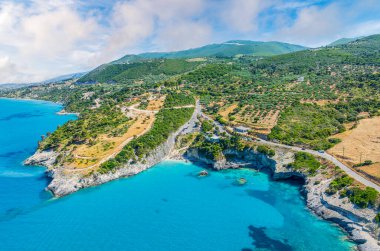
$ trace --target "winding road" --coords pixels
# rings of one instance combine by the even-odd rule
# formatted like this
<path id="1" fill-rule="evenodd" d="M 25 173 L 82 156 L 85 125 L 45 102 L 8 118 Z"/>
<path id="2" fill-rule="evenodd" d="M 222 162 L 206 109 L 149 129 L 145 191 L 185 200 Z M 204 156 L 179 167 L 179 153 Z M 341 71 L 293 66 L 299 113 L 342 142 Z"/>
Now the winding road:
<path id="1" fill-rule="evenodd" d="M 362 176 L 341 162 L 331 155 L 325 152 L 320 152 L 313 150 L 307 149 L 303 149 L 299 147 L 286 145 L 260 139 L 259 138 L 259 142 L 264 145 L 273 146 L 290 149 L 296 151 L 301 151 L 309 153 L 315 156 L 320 157 L 329 161 L 330 161 L 343 170 L 348 175 L 356 180 L 366 186 L 371 187 L 380 192 L 380 186 Z M 204 113 L 200 112 L 201 116 L 208 120 L 213 121 L 214 125 L 222 132 L 226 132 L 226 131 L 223 126 L 218 122 L 212 119 L 206 115 Z"/>
<path id="2" fill-rule="evenodd" d="M 301 151 L 309 153 L 315 156 L 320 157 L 332 162 L 333 163 L 347 173 L 348 175 L 364 185 L 376 189 L 379 193 L 380 191 L 380 186 L 362 176 L 350 168 L 345 165 L 341 162 L 331 155 L 325 152 L 320 152 L 313 150 L 307 149 L 303 149 L 299 147 L 285 145 L 268 141 L 266 141 L 261 139 L 258 141 L 265 145 L 272 146 L 276 146 L 289 149 L 296 151 Z"/>

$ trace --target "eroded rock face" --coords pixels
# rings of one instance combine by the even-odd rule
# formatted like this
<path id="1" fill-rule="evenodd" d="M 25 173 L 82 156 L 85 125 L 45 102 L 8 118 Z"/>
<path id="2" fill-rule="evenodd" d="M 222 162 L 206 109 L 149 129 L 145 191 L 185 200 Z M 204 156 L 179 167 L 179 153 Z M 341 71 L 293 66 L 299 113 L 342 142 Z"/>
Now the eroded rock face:
<path id="1" fill-rule="evenodd" d="M 305 193 L 308 207 L 317 215 L 326 220 L 336 223 L 350 234 L 350 238 L 358 244 L 359 250 L 373 251 L 380 250 L 379 238 L 380 238 L 378 226 L 373 220 L 376 215 L 376 209 L 369 208 L 363 209 L 359 208 L 350 202 L 348 198 L 340 198 L 338 194 L 328 196 L 325 192 L 333 178 L 328 179 L 320 173 L 312 177 L 307 177 L 303 188 Z"/>
<path id="2" fill-rule="evenodd" d="M 167 157 L 174 145 L 175 135 L 171 135 L 167 141 L 158 147 L 148 155 L 140 161 L 136 163 L 129 163 L 118 169 L 113 172 L 103 174 L 99 173 L 94 173 L 90 175 L 84 177 L 80 175 L 70 174 L 71 175 L 66 174 L 64 168 L 56 168 L 49 171 L 51 176 L 53 179 L 49 185 L 48 184 L 48 189 L 53 192 L 54 196 L 60 197 L 74 192 L 87 187 L 99 185 L 107 182 L 113 180 L 123 177 L 131 176 L 141 172 L 153 166 L 161 161 Z"/>
<path id="3" fill-rule="evenodd" d="M 24 161 L 24 164 L 27 165 L 40 165 L 44 166 L 48 168 L 52 168 L 53 167 L 57 157 L 58 157 L 58 153 L 57 153 L 53 151 L 37 151 L 36 153 Z"/>
<path id="4" fill-rule="evenodd" d="M 326 220 L 328 220 L 337 224 L 348 232 L 351 238 L 358 246 L 359 250 L 371 251 L 380 250 L 379 237 L 379 229 L 376 223 L 372 222 L 376 214 L 376 209 L 361 209 L 352 204 L 347 198 L 339 198 L 339 195 L 327 196 L 325 193 L 333 177 L 327 178 L 321 173 L 311 177 L 301 171 L 289 168 L 288 164 L 294 161 L 294 152 L 288 149 L 275 148 L 276 154 L 271 158 L 263 154 L 250 149 L 239 151 L 235 149 L 229 149 L 223 152 L 222 162 L 211 160 L 197 149 L 192 148 L 186 153 L 186 157 L 191 160 L 204 163 L 216 169 L 237 168 L 244 166 L 250 166 L 256 169 L 267 168 L 272 170 L 272 176 L 274 180 L 288 179 L 294 177 L 299 177 L 304 179 L 305 183 L 303 187 L 303 191 L 306 197 L 308 207 L 317 215 Z"/>
<path id="5" fill-rule="evenodd" d="M 48 168 L 47 174 L 52 178 L 52 182 L 48 185 L 47 189 L 51 191 L 55 196 L 60 197 L 75 192 L 82 188 L 99 185 L 119 178 L 134 175 L 151 167 L 168 157 L 175 145 L 175 140 L 177 136 L 183 133 L 188 133 L 195 129 L 197 117 L 199 111 L 195 109 L 193 114 L 189 121 L 186 123 L 175 132 L 170 135 L 166 141 L 137 162 L 130 162 L 115 171 L 103 174 L 97 172 L 84 176 L 82 174 L 78 174 L 74 172 L 68 172 L 65 167 L 54 165 L 59 154 L 53 151 L 38 151 L 24 162 L 27 165 L 40 165 Z"/>
<path id="6" fill-rule="evenodd" d="M 211 158 L 197 148 L 189 148 L 185 154 L 186 158 L 191 159 L 189 160 L 200 162 L 209 166 L 217 170 L 225 169 L 226 160 L 223 156 L 217 160 Z"/>
<path id="7" fill-rule="evenodd" d="M 239 151 L 235 149 L 227 149 L 223 151 L 223 155 L 216 160 L 211 159 L 203 152 L 196 148 L 191 148 L 185 153 L 185 157 L 193 161 L 201 162 L 210 166 L 217 170 L 223 169 L 234 168 L 238 168 L 244 166 L 252 166 L 257 169 L 268 168 L 273 171 L 277 170 L 275 179 L 289 178 L 287 177 L 291 175 L 291 171 L 287 166 L 288 164 L 294 161 L 294 153 L 288 150 L 276 149 L 276 154 L 274 157 L 270 158 L 266 155 L 249 148 Z"/>

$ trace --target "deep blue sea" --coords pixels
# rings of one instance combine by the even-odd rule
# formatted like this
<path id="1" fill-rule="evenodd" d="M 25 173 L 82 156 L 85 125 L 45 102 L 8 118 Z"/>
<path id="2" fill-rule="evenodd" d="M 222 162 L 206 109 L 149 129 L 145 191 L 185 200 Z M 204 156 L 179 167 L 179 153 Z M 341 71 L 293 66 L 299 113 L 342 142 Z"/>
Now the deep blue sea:
<path id="1" fill-rule="evenodd" d="M 92 250 L 153 250 L 157 251 L 180 250 L 272 250 L 339 251 L 350 250 L 353 244 L 345 240 L 345 235 L 335 226 L 319 219 L 308 211 L 299 190 L 300 184 L 271 181 L 267 174 L 247 169 L 216 172 L 210 171 L 209 177 L 197 178 L 197 173 L 203 168 L 193 164 L 177 161 L 166 161 L 136 176 L 115 181 L 97 187 L 86 189 L 60 199 L 53 199 L 44 189 L 48 182 L 41 167 L 22 167 L 22 161 L 34 152 L 41 135 L 54 130 L 57 126 L 76 117 L 55 115 L 62 108 L 55 104 L 39 101 L 27 101 L 0 99 L 0 250 L 59 250 Z M 249 182 L 244 186 L 237 185 L 236 179 L 245 177 Z"/>

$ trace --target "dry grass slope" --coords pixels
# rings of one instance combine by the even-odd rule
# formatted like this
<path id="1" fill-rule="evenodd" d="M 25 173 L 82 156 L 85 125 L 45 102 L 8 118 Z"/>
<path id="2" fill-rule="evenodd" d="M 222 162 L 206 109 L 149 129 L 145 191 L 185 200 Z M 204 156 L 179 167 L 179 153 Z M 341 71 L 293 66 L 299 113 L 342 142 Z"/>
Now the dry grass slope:
<path id="1" fill-rule="evenodd" d="M 336 145 L 328 151 L 350 167 L 366 160 L 370 160 L 378 163 L 368 166 L 357 168 L 361 171 L 367 174 L 380 179 L 380 117 L 369 118 L 360 120 L 356 128 L 344 132 L 340 134 L 334 135 L 334 138 L 338 138 L 342 140 L 342 142 Z M 343 154 L 343 148 L 344 150 L 344 157 Z"/>

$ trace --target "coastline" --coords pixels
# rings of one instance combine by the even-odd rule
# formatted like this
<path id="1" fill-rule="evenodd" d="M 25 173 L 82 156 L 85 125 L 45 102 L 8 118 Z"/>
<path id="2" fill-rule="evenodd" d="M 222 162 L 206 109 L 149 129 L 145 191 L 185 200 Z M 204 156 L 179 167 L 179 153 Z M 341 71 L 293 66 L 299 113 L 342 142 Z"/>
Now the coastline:
<path id="1" fill-rule="evenodd" d="M 306 179 L 302 178 L 301 177 L 296 185 L 300 187 L 300 192 L 304 201 L 308 211 L 320 219 L 327 221 L 336 226 L 340 228 L 346 235 L 347 239 L 355 243 L 357 243 L 350 237 L 350 233 L 344 228 L 339 224 L 323 217 L 323 214 L 318 213 L 318 211 L 308 203 L 307 196 L 307 191 L 305 191 Z M 174 154 L 176 155 L 171 155 L 168 159 L 162 160 L 164 161 L 181 162 L 186 163 L 190 163 L 196 165 L 205 169 L 210 169 L 215 170 L 215 169 L 208 164 L 203 162 L 204 161 L 199 161 L 191 160 L 187 158 L 182 154 Z M 272 182 L 286 182 L 293 177 L 290 177 L 286 179 L 273 179 L 274 171 L 270 168 L 265 168 L 270 171 L 269 177 L 270 176 L 272 180 Z M 258 169 L 256 169 L 252 167 L 247 167 L 243 166 L 241 167 L 236 167 L 234 168 L 228 167 L 222 169 L 236 169 L 246 168 L 252 170 L 261 171 Z M 217 171 L 222 170 L 220 169 L 215 171 Z"/>
<path id="2" fill-rule="evenodd" d="M 79 116 L 80 114 L 81 113 L 67 112 L 64 110 L 66 109 L 63 109 L 56 113 L 58 115 L 72 115 Z"/>
<path id="3" fill-rule="evenodd" d="M 286 165 L 289 160 L 286 155 L 292 151 L 276 148 L 276 155 L 272 158 L 263 156 L 259 153 L 254 153 L 257 159 L 251 159 L 251 163 L 255 163 L 253 169 L 261 170 L 262 169 L 269 169 L 271 178 L 275 181 L 285 181 L 294 177 L 303 179 L 303 184 L 301 187 L 301 193 L 303 194 L 308 210 L 315 215 L 320 218 L 338 226 L 347 234 L 347 238 L 354 242 L 358 250 L 363 251 L 375 251 L 380 250 L 380 244 L 379 239 L 374 236 L 378 236 L 378 229 L 372 221 L 375 214 L 371 209 L 359 209 L 345 198 L 339 198 L 339 196 L 326 196 L 324 193 L 333 178 L 327 179 L 321 173 L 311 177 L 299 171 L 286 168 Z M 182 157 L 186 160 L 203 165 L 207 168 L 218 170 L 239 168 L 246 167 L 246 163 L 240 164 L 239 156 L 233 160 L 218 164 L 200 155 L 192 150 L 189 155 Z M 243 160 L 247 153 L 239 155 Z M 182 159 L 178 156 L 174 156 L 174 159 Z M 275 164 L 271 163 L 270 159 L 275 160 Z M 231 150 L 228 154 L 232 154 Z"/>
<path id="4" fill-rule="evenodd" d="M 332 179 L 327 179 L 321 174 L 310 177 L 299 171 L 293 170 L 286 167 L 293 159 L 294 152 L 287 149 L 276 148 L 276 155 L 272 158 L 260 153 L 254 152 L 239 152 L 233 149 L 228 152 L 228 154 L 237 154 L 235 159 L 216 163 L 197 153 L 197 149 L 188 149 L 184 154 L 174 151 L 174 142 L 176 135 L 172 135 L 170 139 L 152 153 L 149 157 L 145 158 L 146 163 L 139 163 L 129 164 L 113 173 L 105 174 L 97 174 L 85 178 L 76 176 L 72 177 L 68 177 L 62 174 L 62 169 L 53 169 L 53 165 L 57 154 L 53 152 L 37 153 L 28 159 L 25 164 L 35 164 L 42 165 L 48 168 L 47 175 L 53 179 L 47 188 L 52 192 L 55 197 L 61 197 L 77 191 L 83 188 L 95 186 L 117 179 L 135 175 L 148 169 L 158 163 L 165 160 L 174 161 L 189 162 L 216 170 L 244 168 L 249 163 L 250 168 L 259 170 L 264 169 L 269 169 L 271 178 L 275 181 L 284 181 L 295 177 L 303 179 L 303 184 L 301 190 L 305 200 L 307 208 L 318 217 L 337 225 L 347 234 L 347 237 L 355 243 L 358 250 L 365 251 L 374 251 L 380 250 L 380 241 L 375 237 L 377 229 L 371 221 L 375 215 L 370 209 L 359 209 L 349 202 L 336 196 L 326 196 L 324 193 Z M 33 156 L 37 157 L 37 162 L 33 162 Z"/>
<path id="5" fill-rule="evenodd" d="M 315 185 L 315 181 L 324 177 L 317 176 L 310 178 L 293 170 L 287 170 L 285 173 L 283 169 L 277 167 L 279 166 L 277 161 L 275 168 L 271 167 L 268 163 L 257 167 L 258 170 L 265 169 L 270 170 L 270 175 L 274 182 L 279 181 L 285 181 L 294 177 L 302 178 L 303 182 L 301 186 L 301 191 L 307 207 L 310 212 L 322 219 L 328 221 L 342 229 L 347 234 L 347 238 L 354 242 L 358 250 L 365 251 L 372 251 L 379 250 L 379 243 L 376 239 L 360 226 L 360 217 L 352 213 L 351 217 L 349 216 L 350 212 L 338 207 L 336 207 L 330 203 L 334 202 L 323 196 L 323 187 L 326 187 L 330 183 L 328 181 L 317 186 Z M 156 163 L 147 163 L 147 165 L 131 167 L 134 169 L 129 170 L 127 174 L 121 175 L 118 174 L 113 176 L 108 180 L 102 179 L 100 183 L 95 184 L 91 183 L 90 185 L 79 187 L 82 188 L 99 185 L 115 179 L 131 176 L 135 175 L 148 169 L 161 161 L 169 161 L 190 163 L 217 170 L 229 169 L 244 168 L 240 163 L 227 162 L 220 168 L 215 169 L 210 163 L 204 162 L 204 159 L 198 159 L 193 156 L 186 156 L 187 152 L 184 154 L 177 153 L 173 155 L 173 148 L 168 155 Z M 53 176 L 54 179 L 55 172 L 47 171 L 49 176 Z M 49 188 L 50 191 L 57 196 L 51 188 Z M 47 160 L 51 160 L 51 157 L 47 156 Z M 265 160 L 267 157 L 260 155 Z M 356 219 L 351 219 L 352 216 L 358 218 Z M 282 166 L 284 162 L 280 161 Z M 69 193 L 75 192 L 74 190 Z M 122 168 L 125 170 L 128 168 Z M 249 168 L 256 169 L 251 167 Z"/>
<path id="6" fill-rule="evenodd" d="M 60 102 L 55 102 L 46 100 L 42 100 L 29 98 L 14 98 L 4 97 L 0 97 L 0 99 L 8 99 L 12 100 L 27 101 L 41 103 L 45 103 L 57 105 L 61 107 L 61 110 L 55 113 L 58 115 L 72 115 L 79 116 L 80 114 L 81 113 L 70 112 L 66 112 L 64 106 L 64 104 Z"/>
<path id="7" fill-rule="evenodd" d="M 108 173 L 100 173 L 96 172 L 85 176 L 78 174 L 69 174 L 65 173 L 65 167 L 61 166 L 55 166 L 55 161 L 59 154 L 59 153 L 52 151 L 40 151 L 38 150 L 31 156 L 24 161 L 24 165 L 38 165 L 46 167 L 47 169 L 46 173 L 52 180 L 46 189 L 51 191 L 55 197 L 61 197 L 75 192 L 83 188 L 95 186 L 120 178 L 135 175 L 143 171 L 168 158 L 173 151 L 175 145 L 175 141 L 178 135 L 188 133 L 190 128 L 193 130 L 199 129 L 196 126 L 197 117 L 199 110 L 199 106 L 198 109 L 194 109 L 193 115 L 189 120 L 169 136 L 166 141 L 137 162 L 131 161 L 120 168 Z"/>
<path id="8" fill-rule="evenodd" d="M 167 141 L 156 149 L 148 156 L 144 158 L 144 163 L 130 163 L 113 173 L 105 174 L 97 174 L 85 178 L 77 176 L 68 177 L 63 173 L 64 167 L 54 167 L 54 162 L 58 154 L 54 152 L 40 152 L 38 151 L 24 162 L 27 165 L 41 165 L 47 167 L 47 175 L 53 178 L 47 189 L 51 191 L 55 197 L 60 197 L 75 192 L 83 188 L 100 185 L 109 181 L 124 177 L 135 175 L 151 167 L 161 161 L 166 160 L 192 162 L 203 164 L 214 169 L 218 170 L 244 167 L 242 162 L 249 162 L 258 169 L 267 168 L 271 171 L 271 175 L 274 181 L 279 180 L 285 180 L 294 177 L 302 178 L 304 182 L 302 188 L 308 209 L 314 214 L 323 219 L 336 224 L 346 232 L 349 239 L 355 242 L 359 250 L 367 251 L 380 250 L 380 245 L 378 240 L 371 235 L 369 230 L 364 226 L 369 222 L 363 222 L 362 217 L 358 216 L 358 212 L 349 212 L 356 208 L 343 209 L 343 203 L 336 198 L 332 201 L 328 198 L 324 197 L 324 191 L 331 180 L 319 183 L 324 185 L 324 187 L 316 185 L 316 181 L 324 177 L 309 177 L 301 172 L 285 168 L 285 166 L 293 160 L 294 152 L 288 149 L 276 148 L 276 156 L 272 158 L 262 154 L 250 152 L 252 158 L 247 160 L 246 153 L 240 153 L 231 148 L 228 154 L 235 154 L 236 158 L 232 160 L 213 161 L 204 156 L 198 154 L 194 154 L 194 149 L 187 149 L 184 154 L 180 153 L 174 149 L 175 138 L 183 132 L 184 128 L 186 128 L 196 120 L 197 113 L 195 108 L 192 118 L 179 129 L 169 137 Z M 48 102 L 53 104 L 62 105 L 58 103 L 43 100 L 25 99 L 18 99 L 20 100 Z M 63 109 L 56 114 L 63 115 L 74 114 L 72 113 L 66 113 Z M 333 205 L 336 201 L 339 205 Z"/>
<path id="9" fill-rule="evenodd" d="M 64 105 L 63 103 L 59 102 L 55 102 L 47 100 L 36 99 L 32 98 L 16 98 L 4 97 L 0 97 L 0 99 L 4 99 L 15 100 L 23 101 L 40 102 L 49 103 L 59 105 L 63 107 Z"/>

